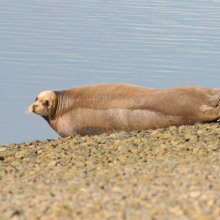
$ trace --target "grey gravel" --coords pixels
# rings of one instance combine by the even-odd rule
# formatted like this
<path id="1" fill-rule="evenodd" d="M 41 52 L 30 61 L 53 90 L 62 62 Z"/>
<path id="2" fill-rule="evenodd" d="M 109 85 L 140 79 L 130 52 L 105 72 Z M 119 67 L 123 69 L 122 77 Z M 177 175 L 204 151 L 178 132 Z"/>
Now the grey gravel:
<path id="1" fill-rule="evenodd" d="M 208 124 L 199 124 L 192 126 L 173 127 L 155 130 L 126 132 L 121 132 L 113 134 L 105 134 L 97 136 L 71 137 L 62 139 L 58 138 L 51 140 L 37 141 L 9 144 L 0 147 L 0 219 L 27 220 L 45 220 L 52 219 L 56 220 L 71 219 L 103 219 L 154 220 L 158 219 L 163 220 L 175 219 L 182 220 L 210 220 L 219 219 L 220 212 L 220 126 L 217 122 Z"/>

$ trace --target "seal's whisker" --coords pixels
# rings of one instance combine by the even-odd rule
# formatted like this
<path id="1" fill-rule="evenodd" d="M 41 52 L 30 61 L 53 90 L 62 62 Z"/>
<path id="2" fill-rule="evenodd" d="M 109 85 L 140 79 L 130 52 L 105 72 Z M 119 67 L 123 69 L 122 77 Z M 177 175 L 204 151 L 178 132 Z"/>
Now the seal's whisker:
<path id="1" fill-rule="evenodd" d="M 25 110 L 25 114 L 29 115 L 31 113 L 29 109 L 29 108 Z"/>

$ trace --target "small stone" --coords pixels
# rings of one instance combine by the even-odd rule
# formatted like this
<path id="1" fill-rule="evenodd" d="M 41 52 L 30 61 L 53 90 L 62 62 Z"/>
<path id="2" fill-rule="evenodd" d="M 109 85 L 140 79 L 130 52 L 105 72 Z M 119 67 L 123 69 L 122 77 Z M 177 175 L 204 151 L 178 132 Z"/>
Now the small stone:
<path id="1" fill-rule="evenodd" d="M 50 143 L 45 146 L 47 148 L 51 148 L 55 147 L 54 144 Z"/>
<path id="2" fill-rule="evenodd" d="M 41 149 L 37 151 L 37 154 L 40 154 L 44 151 Z"/>
<path id="3" fill-rule="evenodd" d="M 196 198 L 200 196 L 201 194 L 201 192 L 194 191 L 196 192 L 190 192 L 190 195 L 192 198 Z"/>
<path id="4" fill-rule="evenodd" d="M 14 161 L 10 164 L 13 166 L 18 166 L 22 163 L 21 162 L 17 160 L 15 161 Z"/>
<path id="5" fill-rule="evenodd" d="M 6 151 L 8 149 L 5 147 L 0 146 L 0 152 Z"/>
<path id="6" fill-rule="evenodd" d="M 7 211 L 3 214 L 3 218 L 5 219 L 9 219 L 15 216 L 15 215 L 19 215 L 21 213 L 19 211 L 15 209 L 12 209 Z"/>
<path id="7" fill-rule="evenodd" d="M 82 162 L 77 162 L 76 165 L 78 167 L 85 167 L 86 165 L 86 163 Z"/>
<path id="8" fill-rule="evenodd" d="M 33 148 L 37 148 L 36 147 L 35 145 L 31 145 L 27 147 L 31 149 Z"/>
<path id="9" fill-rule="evenodd" d="M 48 167 L 55 166 L 57 165 L 57 161 L 50 161 L 47 165 Z"/>
<path id="10" fill-rule="evenodd" d="M 86 147 L 82 145 L 80 145 L 77 149 L 79 150 L 86 149 Z"/>
<path id="11" fill-rule="evenodd" d="M 24 156 L 23 152 L 19 151 L 20 152 L 15 153 L 15 157 L 18 158 L 24 157 Z"/>

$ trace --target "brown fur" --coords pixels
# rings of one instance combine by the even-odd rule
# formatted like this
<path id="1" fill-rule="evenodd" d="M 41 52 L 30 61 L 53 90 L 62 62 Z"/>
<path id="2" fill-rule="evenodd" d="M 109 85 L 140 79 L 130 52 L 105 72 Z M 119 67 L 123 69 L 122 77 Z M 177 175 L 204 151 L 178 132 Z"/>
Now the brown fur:
<path id="1" fill-rule="evenodd" d="M 220 89 L 214 89 L 203 87 L 192 86 L 167 89 L 152 89 L 126 84 L 110 83 L 105 84 L 82 86 L 60 91 L 49 91 L 40 93 L 37 101 L 30 106 L 29 110 L 44 117 L 54 130 L 58 132 L 62 137 L 71 136 L 78 134 L 85 135 L 100 134 L 105 132 L 110 133 L 123 130 L 131 131 L 132 130 L 139 130 L 154 129 L 176 125 L 176 126 L 190 124 L 194 124 L 197 122 L 203 123 L 217 120 L 220 116 L 220 108 L 219 104 L 220 94 Z M 50 107 L 43 104 L 46 99 L 50 101 Z M 34 112 L 33 105 L 37 106 Z"/>

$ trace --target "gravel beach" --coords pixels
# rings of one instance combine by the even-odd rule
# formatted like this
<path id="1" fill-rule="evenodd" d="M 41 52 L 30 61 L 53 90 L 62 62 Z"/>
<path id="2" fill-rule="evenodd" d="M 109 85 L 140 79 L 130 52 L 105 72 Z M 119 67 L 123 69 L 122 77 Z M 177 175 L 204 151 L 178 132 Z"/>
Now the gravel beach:
<path id="1" fill-rule="evenodd" d="M 207 124 L 197 124 L 193 126 L 184 126 L 144 131 L 123 132 L 96 136 L 80 136 L 58 139 L 9 144 L 0 147 L 0 219 L 27 220 L 45 220 L 92 219 L 161 220 L 177 219 L 182 220 L 211 220 L 220 219 L 220 123 L 216 122 Z"/>

